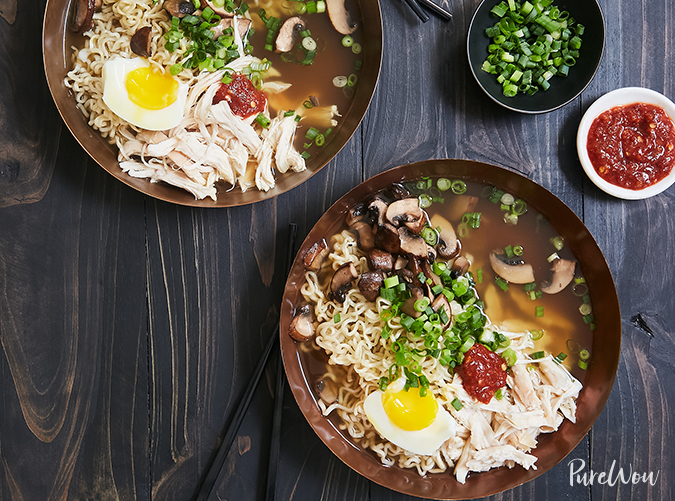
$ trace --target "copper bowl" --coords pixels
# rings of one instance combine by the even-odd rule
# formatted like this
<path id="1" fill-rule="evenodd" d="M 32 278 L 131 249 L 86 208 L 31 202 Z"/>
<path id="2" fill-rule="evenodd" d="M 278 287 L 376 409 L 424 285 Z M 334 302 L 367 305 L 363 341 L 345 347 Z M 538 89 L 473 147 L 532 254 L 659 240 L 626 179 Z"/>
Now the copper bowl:
<path id="1" fill-rule="evenodd" d="M 434 499 L 463 499 L 484 497 L 510 489 L 533 479 L 549 470 L 571 452 L 587 433 L 601 412 L 610 393 L 618 366 L 621 336 L 621 320 L 618 300 L 612 276 L 602 253 L 591 234 L 575 213 L 549 191 L 521 175 L 499 167 L 467 160 L 444 159 L 420 162 L 398 167 L 374 176 L 347 193 L 324 214 L 306 237 L 295 259 L 285 288 L 281 310 L 280 339 L 286 373 L 297 403 L 312 428 L 333 453 L 354 470 L 376 483 L 405 494 Z M 587 370 L 583 388 L 577 402 L 577 423 L 565 421 L 556 433 L 539 435 L 539 446 L 531 452 L 537 457 L 537 470 L 526 470 L 518 466 L 512 469 L 503 467 L 482 473 L 472 473 L 464 484 L 458 483 L 451 472 L 420 477 L 416 470 L 383 466 L 375 454 L 363 449 L 322 414 L 317 404 L 318 397 L 308 385 L 308 374 L 297 343 L 290 338 L 288 331 L 295 307 L 300 301 L 300 287 L 304 281 L 302 258 L 314 242 L 334 234 L 341 226 L 348 209 L 371 194 L 395 182 L 407 182 L 424 176 L 442 176 L 492 184 L 524 200 L 552 223 L 577 258 L 589 288 L 599 299 L 593 303 L 597 324 L 592 343 L 593 359 Z"/>
<path id="2" fill-rule="evenodd" d="M 382 19 L 378 0 L 358 0 L 363 24 L 363 64 L 359 81 L 350 109 L 345 113 L 331 140 L 307 162 L 307 171 L 286 176 L 280 176 L 275 187 L 266 193 L 254 189 L 243 193 L 237 190 L 221 194 L 216 202 L 210 199 L 196 200 L 193 195 L 181 189 L 162 183 L 152 183 L 148 180 L 132 178 L 120 170 L 117 159 L 117 148 L 110 144 L 88 125 L 84 116 L 76 107 L 75 98 L 62 81 L 71 67 L 71 47 L 81 47 L 84 39 L 65 28 L 71 0 L 48 0 L 43 25 L 43 58 L 48 86 L 61 116 L 75 138 L 93 159 L 113 176 L 129 186 L 147 195 L 165 201 L 181 205 L 200 207 L 223 207 L 244 205 L 275 197 L 301 184 L 327 164 L 344 146 L 355 132 L 366 112 L 377 84 L 382 56 Z"/>

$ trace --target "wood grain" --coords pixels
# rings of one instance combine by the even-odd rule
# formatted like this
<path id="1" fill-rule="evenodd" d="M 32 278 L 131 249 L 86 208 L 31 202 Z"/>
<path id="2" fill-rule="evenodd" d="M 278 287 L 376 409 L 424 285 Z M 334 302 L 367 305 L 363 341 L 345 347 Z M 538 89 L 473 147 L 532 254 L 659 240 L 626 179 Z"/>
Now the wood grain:
<path id="1" fill-rule="evenodd" d="M 621 361 L 611 397 L 591 432 L 564 461 L 532 482 L 492 497 L 496 500 L 575 499 L 672 499 L 674 482 L 675 322 L 675 220 L 673 188 L 647 201 L 623 202 L 598 191 L 585 177 L 576 156 L 575 135 L 581 115 L 598 96 L 617 87 L 640 85 L 674 97 L 675 8 L 669 0 L 601 0 L 608 38 L 600 70 L 589 88 L 572 103 L 547 115 L 525 116 L 506 111 L 485 97 L 469 72 L 465 49 L 466 29 L 479 0 L 444 0 L 440 3 L 454 14 L 453 21 L 420 23 L 401 0 L 382 0 L 384 50 L 381 77 L 369 111 L 351 141 L 329 165 L 293 191 L 252 206 L 215 210 L 180 207 L 146 198 L 112 178 L 89 159 L 62 124 L 44 81 L 40 45 L 42 1 L 29 5 L 9 0 L 0 2 L 0 252 L 0 500 L 189 500 L 195 495 L 280 311 L 287 224 L 295 221 L 301 239 L 331 204 L 362 180 L 397 165 L 432 158 L 464 158 L 497 164 L 520 172 L 551 190 L 584 220 L 603 251 L 615 279 L 621 305 L 623 327 Z M 366 480 L 334 457 L 308 426 L 287 388 L 283 402 L 283 429 L 276 491 L 278 500 L 413 500 Z M 217 499 L 250 500 L 264 498 L 274 387 L 275 364 L 269 365 L 227 460 Z M 658 474 L 656 483 L 570 484 L 571 460 L 584 460 L 587 470 L 607 471 L 611 468 Z"/>

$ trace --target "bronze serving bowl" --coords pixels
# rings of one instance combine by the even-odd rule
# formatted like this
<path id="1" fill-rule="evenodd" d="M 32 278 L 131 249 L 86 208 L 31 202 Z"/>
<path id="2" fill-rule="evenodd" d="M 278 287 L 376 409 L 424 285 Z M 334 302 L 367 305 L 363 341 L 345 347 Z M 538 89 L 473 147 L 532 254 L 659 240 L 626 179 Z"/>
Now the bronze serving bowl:
<path id="1" fill-rule="evenodd" d="M 162 183 L 152 183 L 145 179 L 136 179 L 122 172 L 117 162 L 117 148 L 109 143 L 87 124 L 85 117 L 76 107 L 74 96 L 64 84 L 64 78 L 72 66 L 71 59 L 72 47 L 81 47 L 84 42 L 83 37 L 66 29 L 71 0 L 48 0 L 43 25 L 43 56 L 47 82 L 56 105 L 65 123 L 75 138 L 93 159 L 113 176 L 129 186 L 145 194 L 161 200 L 181 205 L 200 207 L 223 207 L 244 205 L 275 197 L 301 184 L 322 168 L 344 147 L 356 130 L 367 110 L 378 81 L 382 55 L 382 21 L 378 0 L 358 0 L 363 26 L 363 50 L 361 54 L 363 62 L 358 84 L 349 110 L 344 113 L 340 125 L 326 144 L 307 161 L 307 170 L 279 177 L 275 187 L 266 193 L 255 189 L 242 192 L 237 189 L 227 193 L 221 192 L 216 202 L 210 199 L 198 200 L 187 191 Z"/>
<path id="2" fill-rule="evenodd" d="M 405 494 L 434 499 L 463 499 L 484 497 L 512 488 L 529 481 L 549 470 L 569 454 L 588 432 L 601 412 L 610 393 L 618 366 L 621 336 L 621 320 L 618 300 L 612 276 L 601 251 L 591 234 L 575 213 L 549 191 L 519 174 L 499 167 L 472 161 L 447 159 L 426 161 L 398 167 L 370 178 L 342 197 L 323 215 L 306 237 L 295 259 L 285 287 L 281 312 L 280 339 L 286 373 L 297 403 L 312 428 L 331 451 L 354 470 L 376 483 Z M 531 453 L 537 457 L 536 470 L 526 470 L 518 466 L 511 469 L 504 467 L 481 473 L 472 473 L 464 484 L 457 483 L 451 471 L 420 477 L 416 469 L 383 466 L 375 454 L 365 450 L 337 427 L 335 422 L 322 415 L 317 403 L 319 397 L 309 385 L 310 372 L 300 345 L 288 335 L 290 322 L 301 299 L 300 288 L 304 281 L 303 257 L 313 243 L 333 235 L 344 223 L 344 218 L 349 208 L 392 183 L 411 181 L 426 176 L 439 176 L 491 184 L 520 198 L 544 216 L 557 230 L 576 257 L 593 299 L 593 310 L 597 324 L 592 343 L 593 358 L 585 375 L 584 386 L 577 401 L 577 422 L 573 423 L 566 420 L 555 433 L 539 435 L 539 444 Z M 311 369 L 316 375 L 316 366 Z"/>

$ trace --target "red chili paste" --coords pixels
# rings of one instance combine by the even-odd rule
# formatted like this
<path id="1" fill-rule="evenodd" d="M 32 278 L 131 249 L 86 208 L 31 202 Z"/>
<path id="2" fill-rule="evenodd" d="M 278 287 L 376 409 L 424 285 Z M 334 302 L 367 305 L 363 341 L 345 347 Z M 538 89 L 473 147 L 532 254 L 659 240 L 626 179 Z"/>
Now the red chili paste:
<path id="1" fill-rule="evenodd" d="M 627 189 L 640 190 L 656 183 L 669 174 L 675 163 L 675 125 L 663 108 L 645 103 L 636 103 L 628 105 L 615 107 L 604 112 L 595 119 L 590 128 L 588 136 L 587 149 L 592 164 L 597 173 L 607 182 Z"/>
<path id="2" fill-rule="evenodd" d="M 464 354 L 464 360 L 457 370 L 462 379 L 463 385 L 468 394 L 485 404 L 489 403 L 495 392 L 506 384 L 506 373 L 507 363 L 500 355 L 490 350 L 480 343 L 476 343 Z"/>
<path id="3" fill-rule="evenodd" d="M 266 103 L 266 97 L 264 93 L 256 89 L 251 81 L 245 75 L 236 74 L 230 83 L 222 83 L 220 87 L 216 92 L 212 102 L 214 105 L 223 100 L 227 100 L 232 111 L 236 115 L 245 118 L 255 115 L 264 111 Z"/>

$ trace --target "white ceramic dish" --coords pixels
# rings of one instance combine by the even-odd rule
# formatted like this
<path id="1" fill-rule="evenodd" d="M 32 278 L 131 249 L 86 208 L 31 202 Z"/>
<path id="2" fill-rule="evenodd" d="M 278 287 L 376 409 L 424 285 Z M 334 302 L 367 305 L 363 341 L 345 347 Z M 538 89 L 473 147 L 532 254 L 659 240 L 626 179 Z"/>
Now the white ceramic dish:
<path id="1" fill-rule="evenodd" d="M 661 181 L 641 190 L 633 190 L 620 187 L 606 181 L 598 175 L 590 160 L 587 150 L 587 141 L 589 130 L 596 117 L 613 107 L 627 105 L 639 102 L 660 106 L 667 112 L 671 119 L 675 122 L 675 103 L 663 95 L 653 90 L 639 87 L 625 87 L 610 92 L 597 99 L 588 109 L 582 118 L 577 132 L 577 147 L 579 159 L 586 173 L 593 183 L 608 194 L 624 199 L 635 200 L 648 198 L 663 192 L 675 183 L 675 168 Z"/>

